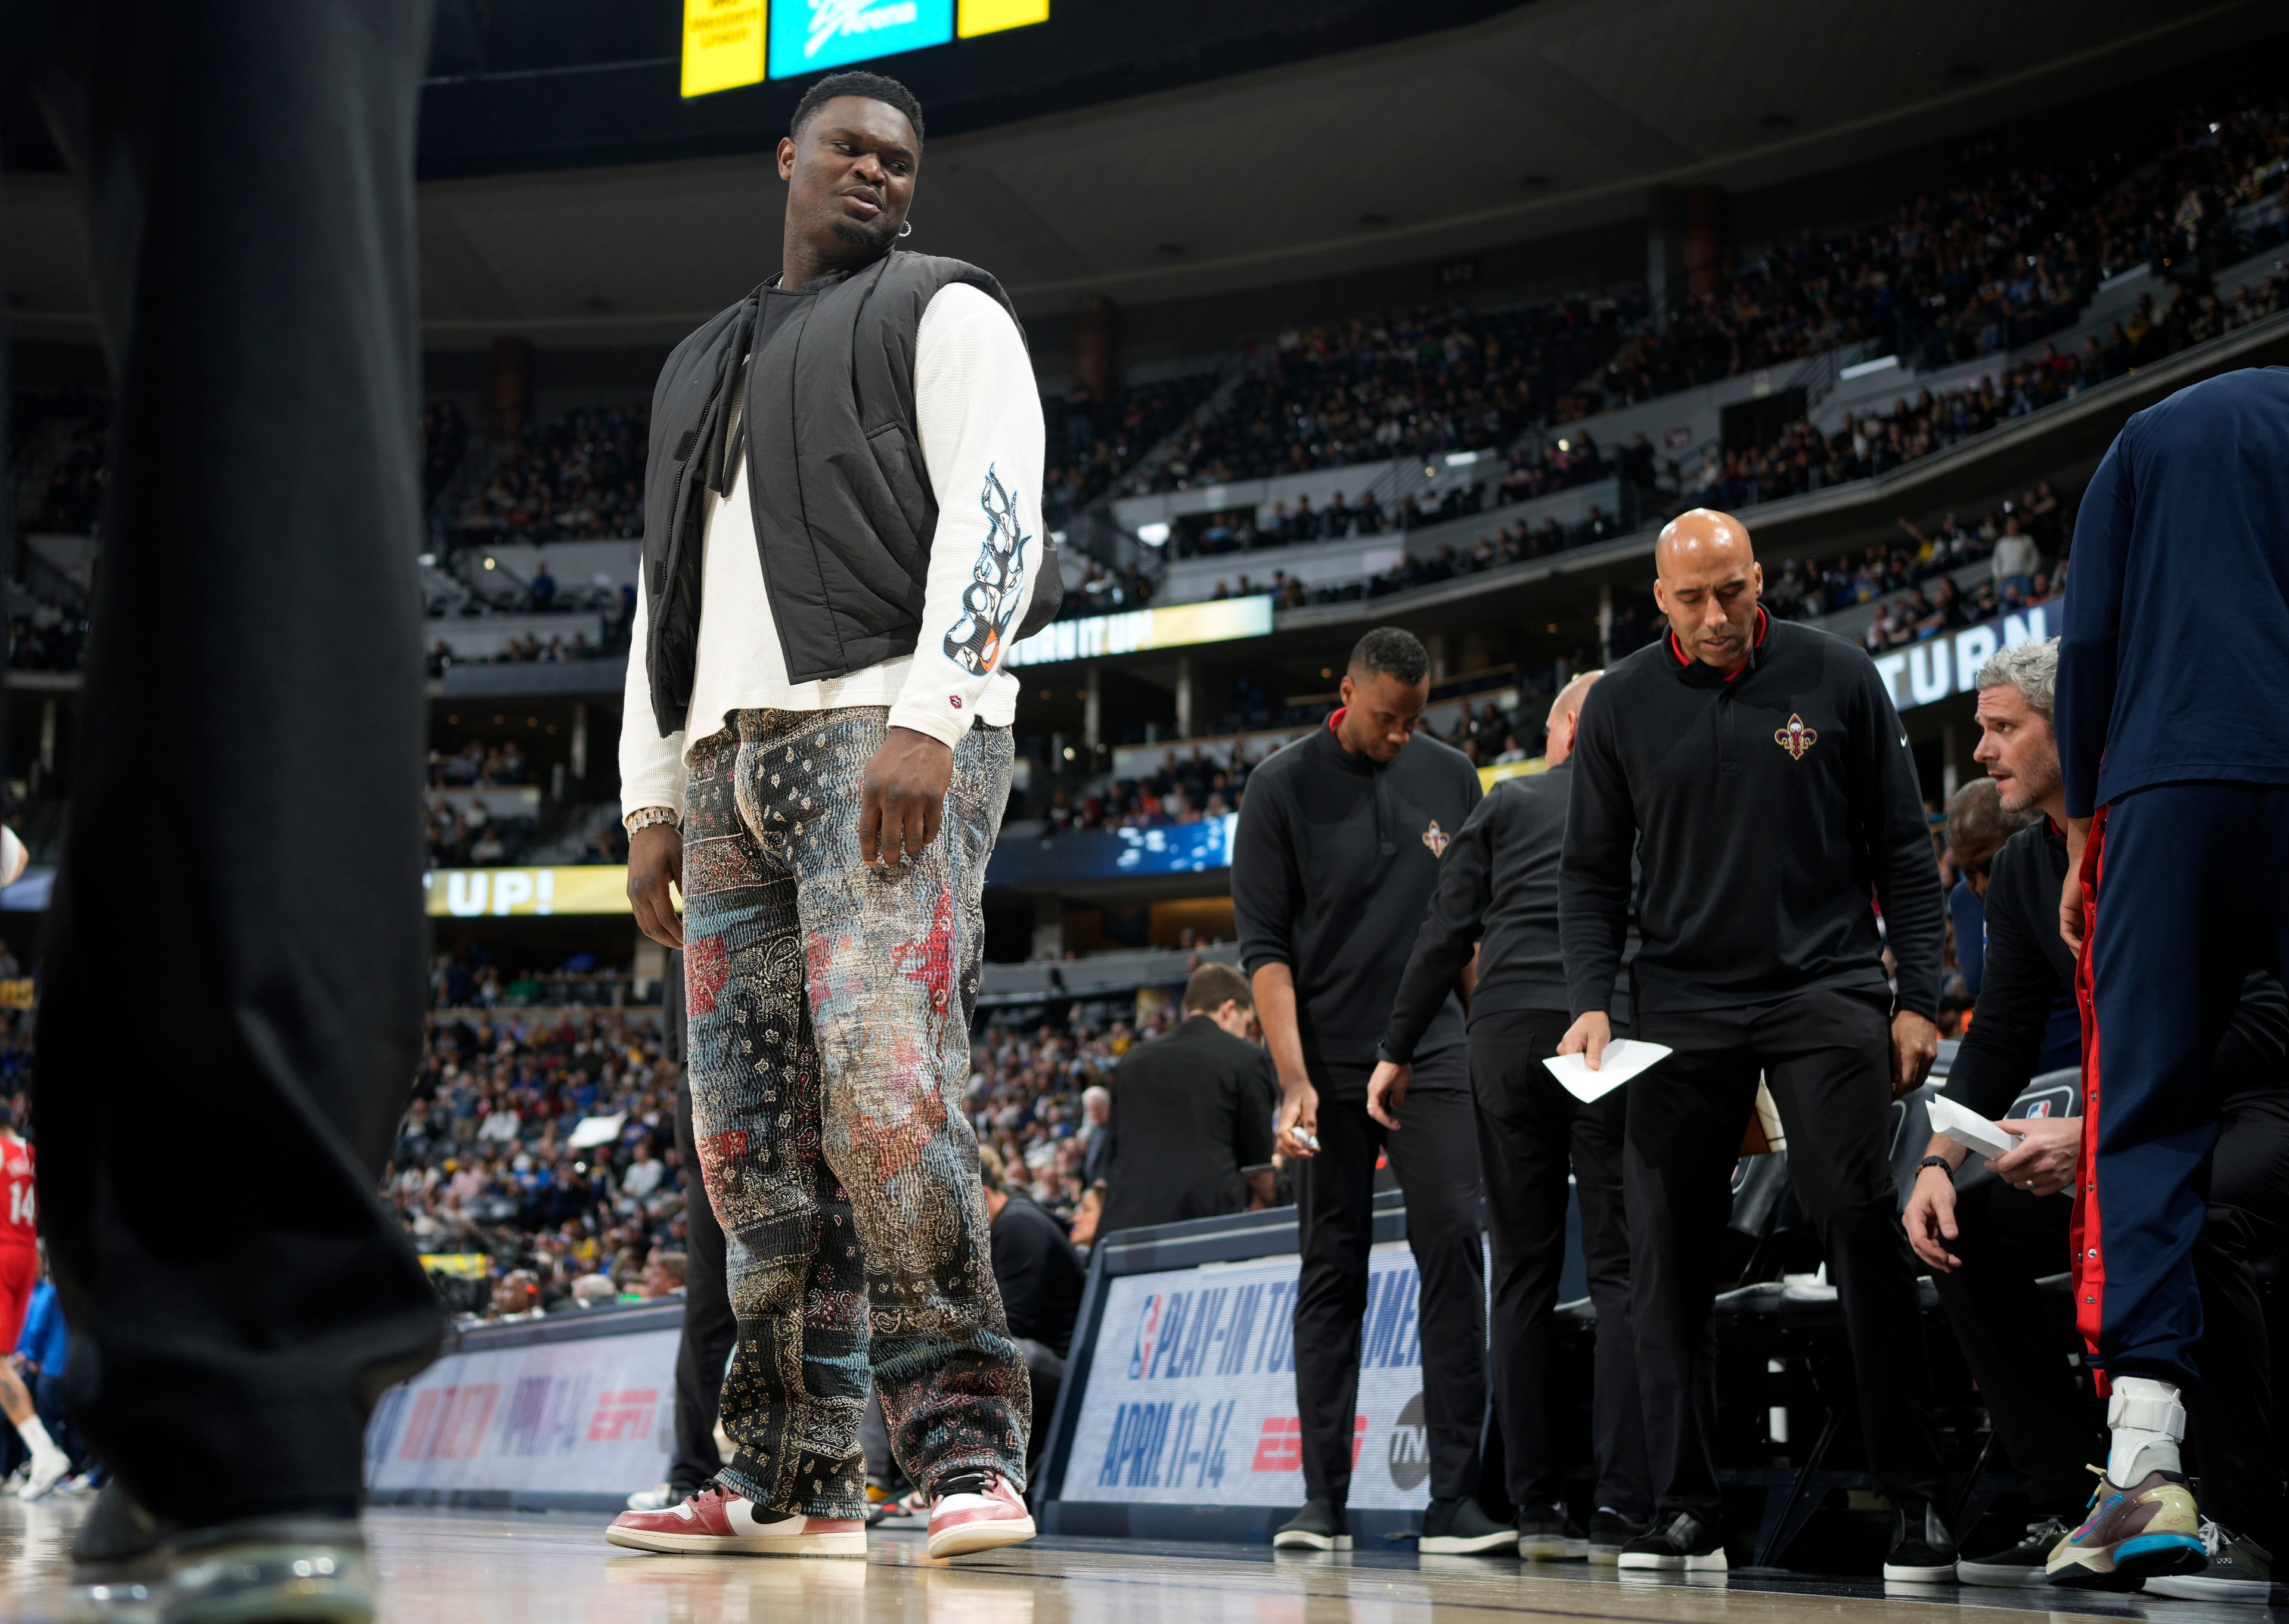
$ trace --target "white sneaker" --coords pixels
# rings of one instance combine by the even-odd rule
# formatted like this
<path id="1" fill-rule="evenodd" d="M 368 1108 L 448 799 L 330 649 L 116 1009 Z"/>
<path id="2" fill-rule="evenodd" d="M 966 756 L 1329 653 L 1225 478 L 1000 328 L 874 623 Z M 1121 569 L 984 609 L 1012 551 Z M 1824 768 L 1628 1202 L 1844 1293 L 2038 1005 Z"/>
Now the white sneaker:
<path id="1" fill-rule="evenodd" d="M 17 1492 L 20 1499 L 28 1501 L 36 1501 L 48 1494 L 69 1474 L 69 1458 L 60 1449 L 52 1447 L 44 1452 L 35 1451 L 28 1479 Z"/>
<path id="2" fill-rule="evenodd" d="M 947 1557 L 975 1553 L 1030 1540 L 1036 1534 L 1035 1524 L 1021 1498 L 1004 1477 L 991 1470 L 955 1474 L 931 1506 L 926 1551 L 932 1557 Z"/>
<path id="3" fill-rule="evenodd" d="M 712 1483 L 698 1493 L 660 1512 L 623 1512 L 605 1532 L 608 1542 L 623 1548 L 682 1555 L 738 1554 L 756 1556 L 865 1557 L 867 1536 L 863 1520 L 820 1518 L 758 1508 L 719 1483 Z"/>
<path id="4" fill-rule="evenodd" d="M 662 1483 L 652 1488 L 635 1492 L 627 1496 L 626 1503 L 626 1509 L 638 1512 L 656 1512 L 665 1510 L 678 1502 L 679 1497 L 674 1494 L 669 1484 Z"/>

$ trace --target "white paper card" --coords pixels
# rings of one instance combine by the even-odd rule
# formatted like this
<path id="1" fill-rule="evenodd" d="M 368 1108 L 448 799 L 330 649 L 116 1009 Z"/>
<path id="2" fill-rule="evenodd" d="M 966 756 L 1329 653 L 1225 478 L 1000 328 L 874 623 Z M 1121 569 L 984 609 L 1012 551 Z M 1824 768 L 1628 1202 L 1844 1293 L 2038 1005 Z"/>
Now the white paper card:
<path id="1" fill-rule="evenodd" d="M 605 1116 L 593 1116 L 581 1118 L 568 1141 L 570 1149 L 579 1150 L 614 1142 L 619 1136 L 626 1117 L 626 1112 Z"/>
<path id="2" fill-rule="evenodd" d="M 2000 1157 L 2016 1147 L 2020 1141 L 1991 1122 L 1943 1095 L 1934 1095 L 1927 1103 L 1932 1129 L 1973 1152 L 1990 1158 Z"/>
<path id="3" fill-rule="evenodd" d="M 1600 1070 L 1591 1071 L 1584 1057 L 1578 1054 L 1549 1057 L 1543 1062 L 1555 1078 L 1574 1095 L 1585 1103 L 1595 1101 L 1671 1054 L 1671 1047 L 1642 1040 L 1614 1039 L 1602 1052 Z"/>

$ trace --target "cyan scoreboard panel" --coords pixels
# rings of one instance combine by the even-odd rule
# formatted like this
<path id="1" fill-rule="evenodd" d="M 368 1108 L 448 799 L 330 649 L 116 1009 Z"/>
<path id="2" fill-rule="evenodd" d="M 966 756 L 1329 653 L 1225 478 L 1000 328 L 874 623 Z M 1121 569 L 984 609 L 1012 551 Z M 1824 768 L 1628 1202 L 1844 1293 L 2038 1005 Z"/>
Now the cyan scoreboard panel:
<path id="1" fill-rule="evenodd" d="M 777 0 L 770 9 L 769 36 L 769 73 L 775 79 L 807 75 L 889 55 L 949 43 L 954 38 L 955 0 Z"/>

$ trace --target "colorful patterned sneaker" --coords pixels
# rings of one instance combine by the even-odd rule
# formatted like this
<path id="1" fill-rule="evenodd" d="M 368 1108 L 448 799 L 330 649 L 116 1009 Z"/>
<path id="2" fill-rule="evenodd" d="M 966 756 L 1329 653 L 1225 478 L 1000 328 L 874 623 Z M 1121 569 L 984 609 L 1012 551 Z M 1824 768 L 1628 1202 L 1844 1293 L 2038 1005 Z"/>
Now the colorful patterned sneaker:
<path id="1" fill-rule="evenodd" d="M 2208 1558 L 2200 1534 L 2200 1516 L 2185 1477 L 2155 1469 L 2131 1488 L 2116 1485 L 2102 1475 L 2084 1522 L 2053 1549 L 2045 1566 L 2047 1582 L 2062 1587 L 2134 1591 L 2149 1577 L 2199 1572 Z"/>
<path id="2" fill-rule="evenodd" d="M 760 1508 L 719 1483 L 712 1483 L 677 1505 L 658 1512 L 629 1511 L 619 1516 L 605 1531 L 608 1542 L 628 1548 L 666 1553 L 840 1557 L 864 1557 L 866 1552 L 865 1525 L 860 1519 L 834 1519 L 780 1513 Z"/>
<path id="3" fill-rule="evenodd" d="M 2265 1548 L 2205 1517 L 2200 1533 L 2210 1561 L 2202 1572 L 2157 1577 L 2148 1580 L 2143 1594 L 2184 1599 L 2266 1605 L 2272 1597 L 2271 1556 Z"/>
<path id="4" fill-rule="evenodd" d="M 940 1482 L 929 1514 L 927 1552 L 931 1557 L 949 1557 L 977 1553 L 1031 1540 L 1036 1533 L 1035 1524 L 1021 1497 L 997 1471 L 972 1471 L 955 1474 Z"/>

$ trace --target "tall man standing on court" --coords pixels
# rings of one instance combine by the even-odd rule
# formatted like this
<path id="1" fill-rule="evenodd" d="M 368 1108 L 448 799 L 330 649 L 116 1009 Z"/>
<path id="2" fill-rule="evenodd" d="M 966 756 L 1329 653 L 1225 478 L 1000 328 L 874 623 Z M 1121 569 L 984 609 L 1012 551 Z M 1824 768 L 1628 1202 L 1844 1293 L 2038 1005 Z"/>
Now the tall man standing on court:
<path id="1" fill-rule="evenodd" d="M 1276 1141 L 1300 1167 L 1301 1266 L 1293 1340 L 1307 1504 L 1274 1538 L 1275 1546 L 1345 1549 L 1361 1333 L 1368 1295 L 1373 1185 L 1379 1152 L 1386 1150 L 1407 1201 L 1408 1238 L 1420 1272 L 1420 1341 L 1432 1495 L 1420 1548 L 1448 1555 L 1509 1549 L 1515 1533 L 1487 1517 L 1475 1500 L 1484 1413 L 1484 1261 L 1478 1230 L 1479 1176 L 1460 1007 L 1449 993 L 1418 1045 L 1405 1131 L 1389 1134 L 1368 1112 L 1368 1086 L 1409 948 L 1437 884 L 1440 858 L 1481 796 L 1467 757 L 1434 739 L 1412 736 L 1429 693 L 1428 654 L 1401 629 L 1376 628 L 1359 641 L 1342 684 L 1343 709 L 1255 770 L 1238 824 L 1232 881 L 1242 959 L 1283 1095 Z"/>
<path id="2" fill-rule="evenodd" d="M 1623 1157 L 1638 1365 L 1656 1513 L 1655 1529 L 1623 1550 L 1623 1568 L 1723 1569 L 1715 1452 L 1714 1246 L 1729 1213 L 1729 1176 L 1762 1071 L 1789 1133 L 1791 1184 L 1818 1232 L 1846 1320 L 1870 1466 L 1899 1509 L 1886 1579 L 1952 1581 L 1956 1551 L 1935 1505 L 1943 1484 L 1910 1255 L 1898 1224 L 1887 1152 L 1890 1101 L 1918 1086 L 1934 1056 L 1944 909 L 1912 758 L 1883 680 L 1856 644 L 1769 617 L 1759 605 L 1762 577 L 1745 527 L 1728 514 L 1696 508 L 1671 521 L 1656 543 L 1656 596 L 1670 633 L 1616 665 L 1590 692 L 1581 720 L 1560 879 L 1561 940 L 1576 1018 L 1560 1047 L 1597 1064 L 1612 1033 L 1608 1011 L 1628 921 L 1633 849 L 1641 862 L 1634 1034 L 1675 1052 L 1631 1081 Z M 1899 968 L 1896 997 L 1886 983 L 1877 903 Z"/>
<path id="3" fill-rule="evenodd" d="M 2199 1569 L 2205 1559 L 2179 1453 L 2203 1319 L 2190 1259 L 2206 1215 L 2200 1171 L 2216 1140 L 2220 1104 L 2211 1060 L 2251 967 L 2289 972 L 2289 368 L 2243 370 L 2190 386 L 2130 418 L 2092 479 L 2078 518 L 2060 657 L 2056 715 L 2071 863 L 2062 896 L 2062 932 L 2077 950 L 2084 1021 L 2085 1154 L 2074 1222 L 2078 1324 L 2110 1386 L 2110 1461 L 2090 1516 L 2051 1556 L 2052 1581 L 2070 1584 Z"/>
<path id="4" fill-rule="evenodd" d="M 627 1512 L 607 1532 L 616 1545 L 692 1554 L 863 1555 L 866 1504 L 857 1433 L 872 1371 L 899 1463 L 932 1497 L 929 1554 L 951 1556 L 1032 1536 L 1023 1501 L 1030 1385 L 994 1284 L 977 1145 L 961 1102 L 981 943 L 983 876 L 1009 791 L 1016 682 L 999 665 L 1036 593 L 1055 605 L 1039 510 L 1043 426 L 1022 333 L 997 282 L 962 262 L 896 251 L 922 156 L 922 109 L 903 84 L 863 72 L 822 78 L 799 101 L 778 157 L 787 187 L 780 271 L 677 346 L 654 394 L 642 580 L 620 745 L 631 900 L 640 927 L 667 946 L 687 946 L 690 1090 L 698 1166 L 722 1229 L 738 1341 L 720 1406 L 736 1455 L 702 1492 L 661 1512 Z"/>

